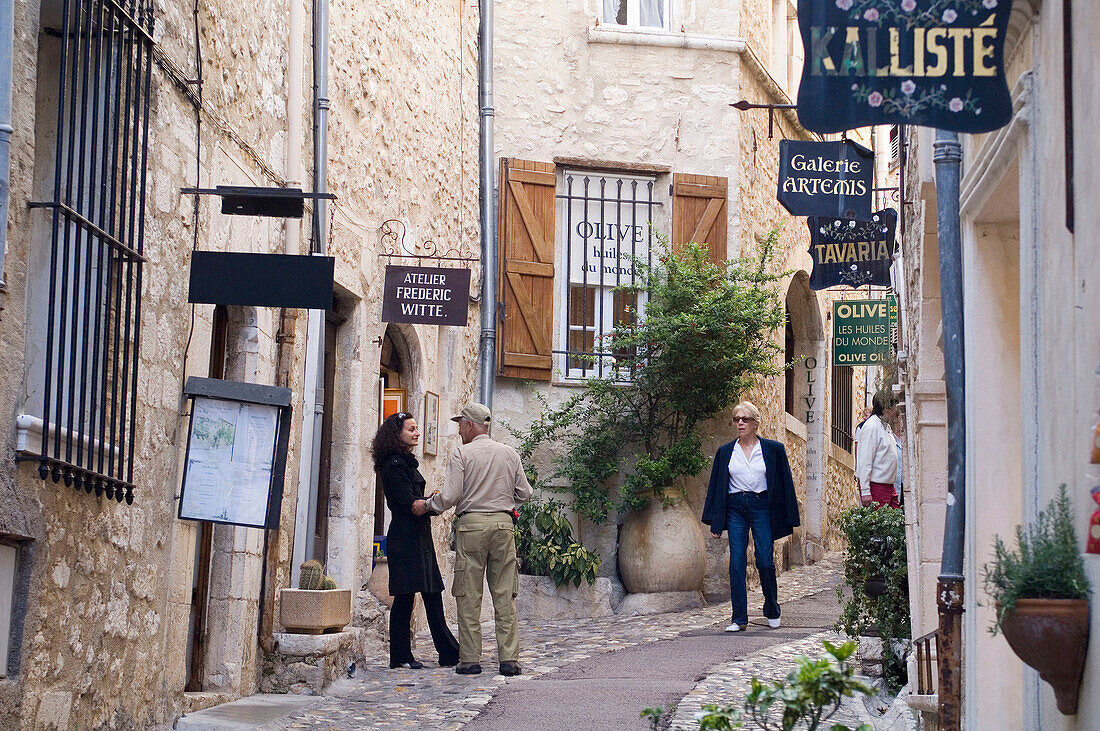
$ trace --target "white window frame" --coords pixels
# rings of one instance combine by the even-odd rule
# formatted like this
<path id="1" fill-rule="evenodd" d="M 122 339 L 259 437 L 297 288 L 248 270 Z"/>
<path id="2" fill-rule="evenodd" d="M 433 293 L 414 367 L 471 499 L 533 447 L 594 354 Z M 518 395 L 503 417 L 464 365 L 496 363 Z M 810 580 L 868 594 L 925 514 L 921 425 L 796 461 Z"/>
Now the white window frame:
<path id="1" fill-rule="evenodd" d="M 601 355 L 581 368 L 571 366 L 569 334 L 593 329 L 593 352 L 600 352 L 600 343 L 615 327 L 615 296 L 617 287 L 639 281 L 601 274 L 583 286 L 594 291 L 592 327 L 570 323 L 571 287 L 581 284 L 571 277 L 571 265 L 578 262 L 578 238 L 573 231 L 584 220 L 569 208 L 577 203 L 569 199 L 583 197 L 583 178 L 591 179 L 589 196 L 599 197 L 597 181 L 602 179 L 611 184 L 620 180 L 627 184 L 637 180 L 640 191 L 645 188 L 647 195 L 634 198 L 623 194 L 622 201 L 630 206 L 624 210 L 622 225 L 640 226 L 646 245 L 638 254 L 639 259 L 656 256 L 658 242 L 652 226 L 663 203 L 657 194 L 657 175 L 633 174 L 567 168 L 562 174 L 558 198 L 564 200 L 558 208 L 559 274 L 556 278 L 555 368 L 561 382 L 578 383 L 592 377 L 614 375 L 617 382 L 625 383 L 631 381 L 630 374 L 620 370 L 612 354 Z M 606 216 L 601 223 L 606 226 L 618 218 L 619 205 L 604 201 Z M 640 290 L 636 305 L 636 318 L 644 319 L 647 294 Z M 600 221 L 593 220 L 591 225 L 600 225 Z"/>
<path id="2" fill-rule="evenodd" d="M 670 31 L 672 27 L 672 0 L 656 0 L 663 12 L 664 24 L 659 26 L 651 25 L 642 25 L 640 19 L 640 0 L 623 0 L 627 5 L 627 24 L 620 24 L 614 16 L 608 17 L 607 7 L 604 0 L 596 0 L 600 11 L 600 20 L 602 24 L 625 28 L 644 30 L 659 30 Z"/>

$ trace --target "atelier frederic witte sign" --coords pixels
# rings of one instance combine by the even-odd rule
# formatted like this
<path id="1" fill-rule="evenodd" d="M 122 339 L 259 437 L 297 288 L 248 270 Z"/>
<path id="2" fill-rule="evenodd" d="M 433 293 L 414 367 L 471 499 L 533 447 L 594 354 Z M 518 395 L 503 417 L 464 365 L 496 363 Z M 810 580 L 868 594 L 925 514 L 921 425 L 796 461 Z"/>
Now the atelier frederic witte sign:
<path id="1" fill-rule="evenodd" d="M 1005 125 L 1012 116 L 1011 100 L 1004 76 L 1004 46 L 1012 0 L 798 0 L 798 18 L 806 59 L 798 95 L 798 117 L 805 128 L 820 133 L 832 133 L 869 125 L 914 124 L 967 133 L 984 133 Z"/>
<path id="2" fill-rule="evenodd" d="M 851 141 L 827 142 L 813 142 L 782 140 L 780 144 L 780 164 L 777 199 L 794 216 L 827 216 L 865 220 L 870 219 L 873 166 L 873 151 Z"/>
<path id="3" fill-rule="evenodd" d="M 421 267 L 389 265 L 386 269 L 383 297 L 382 321 L 389 323 L 402 323 L 463 326 L 467 325 L 470 280 L 471 273 L 470 269 Z"/>
<path id="4" fill-rule="evenodd" d="M 813 270 L 809 283 L 811 289 L 818 290 L 841 285 L 856 287 L 867 285 L 890 286 L 890 268 L 894 254 L 897 213 L 893 208 L 888 208 L 871 215 L 870 221 L 813 217 L 807 219 L 811 237 L 810 253 L 813 261 Z"/>
<path id="5" fill-rule="evenodd" d="M 876 300 L 845 300 L 833 302 L 833 366 L 856 366 L 877 365 L 885 362 L 889 356 L 891 342 L 890 338 L 891 320 L 888 299 Z"/>

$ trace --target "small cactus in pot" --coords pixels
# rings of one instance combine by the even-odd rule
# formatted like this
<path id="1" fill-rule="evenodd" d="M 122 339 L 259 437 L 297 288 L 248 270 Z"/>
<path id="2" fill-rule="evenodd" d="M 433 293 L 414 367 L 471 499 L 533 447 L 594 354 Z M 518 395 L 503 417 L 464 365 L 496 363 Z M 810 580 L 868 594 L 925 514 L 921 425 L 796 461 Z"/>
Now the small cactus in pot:
<path id="1" fill-rule="evenodd" d="M 310 560 L 301 564 L 298 589 L 317 590 L 322 588 L 322 582 L 324 578 L 324 567 L 318 560 Z"/>

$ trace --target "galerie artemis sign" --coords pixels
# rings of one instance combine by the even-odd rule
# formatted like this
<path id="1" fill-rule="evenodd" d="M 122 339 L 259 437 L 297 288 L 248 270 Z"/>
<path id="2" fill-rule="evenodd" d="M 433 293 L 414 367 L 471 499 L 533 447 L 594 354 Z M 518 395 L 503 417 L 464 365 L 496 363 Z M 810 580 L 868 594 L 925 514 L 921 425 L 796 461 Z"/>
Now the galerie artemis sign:
<path id="1" fill-rule="evenodd" d="M 817 215 L 865 220 L 870 219 L 873 166 L 873 151 L 851 141 L 815 142 L 784 140 L 780 142 L 780 166 L 777 199 L 793 215 Z"/>
<path id="2" fill-rule="evenodd" d="M 1004 45 L 1012 0 L 798 0 L 798 19 L 806 56 L 798 98 L 798 118 L 807 129 L 824 134 L 870 125 L 889 124 L 914 124 L 967 133 L 989 132 L 1006 124 L 1011 116 L 1011 100 L 1004 76 Z"/>

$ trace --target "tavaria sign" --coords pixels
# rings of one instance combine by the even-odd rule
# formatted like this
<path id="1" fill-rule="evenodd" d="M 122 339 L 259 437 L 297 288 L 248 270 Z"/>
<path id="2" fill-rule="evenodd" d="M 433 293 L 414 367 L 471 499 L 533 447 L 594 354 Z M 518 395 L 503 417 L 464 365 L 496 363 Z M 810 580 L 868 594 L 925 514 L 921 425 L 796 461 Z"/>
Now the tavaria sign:
<path id="1" fill-rule="evenodd" d="M 806 55 L 798 98 L 798 115 L 805 128 L 820 133 L 832 133 L 863 126 L 883 124 L 914 124 L 967 133 L 987 132 L 1005 125 L 1011 117 L 1011 100 L 1004 76 L 1004 44 L 1012 0 L 798 0 L 798 19 Z"/>

